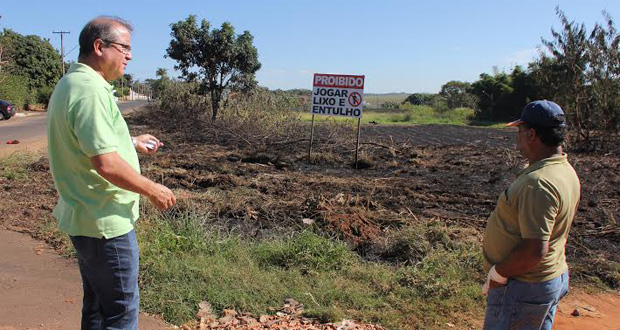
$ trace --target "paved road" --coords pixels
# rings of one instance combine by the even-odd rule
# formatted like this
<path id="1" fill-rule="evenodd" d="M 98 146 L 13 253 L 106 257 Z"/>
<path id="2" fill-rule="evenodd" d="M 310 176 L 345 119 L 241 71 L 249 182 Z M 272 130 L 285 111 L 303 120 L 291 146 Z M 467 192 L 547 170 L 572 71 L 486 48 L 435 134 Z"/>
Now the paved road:
<path id="1" fill-rule="evenodd" d="M 7 121 L 0 121 L 0 145 L 5 145 L 7 140 L 19 140 L 20 142 L 29 143 L 46 138 L 46 133 L 45 129 L 46 125 L 46 112 L 30 114 L 25 117 L 15 117 Z M 147 104 L 147 101 L 141 100 L 130 101 L 119 103 L 119 108 L 123 114 L 135 109 Z"/>

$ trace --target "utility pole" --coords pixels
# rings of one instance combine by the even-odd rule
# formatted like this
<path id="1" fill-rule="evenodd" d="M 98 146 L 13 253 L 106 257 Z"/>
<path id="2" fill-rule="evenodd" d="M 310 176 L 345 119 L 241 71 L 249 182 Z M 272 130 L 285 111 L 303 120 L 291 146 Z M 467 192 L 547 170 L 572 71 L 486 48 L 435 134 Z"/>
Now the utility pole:
<path id="1" fill-rule="evenodd" d="M 53 31 L 54 34 L 60 34 L 61 38 L 61 61 L 62 75 L 66 74 L 65 73 L 64 60 L 64 43 L 63 38 L 64 34 L 68 34 L 71 32 L 67 31 Z"/>

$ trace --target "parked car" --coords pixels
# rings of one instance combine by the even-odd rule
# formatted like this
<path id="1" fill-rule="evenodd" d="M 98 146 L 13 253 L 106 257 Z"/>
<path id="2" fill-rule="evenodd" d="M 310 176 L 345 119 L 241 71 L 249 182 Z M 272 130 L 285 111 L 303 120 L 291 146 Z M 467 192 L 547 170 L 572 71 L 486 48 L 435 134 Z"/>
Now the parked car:
<path id="1" fill-rule="evenodd" d="M 6 101 L 2 100 L 0 100 L 0 120 L 7 120 L 14 116 L 16 112 L 16 109 L 14 105 Z"/>

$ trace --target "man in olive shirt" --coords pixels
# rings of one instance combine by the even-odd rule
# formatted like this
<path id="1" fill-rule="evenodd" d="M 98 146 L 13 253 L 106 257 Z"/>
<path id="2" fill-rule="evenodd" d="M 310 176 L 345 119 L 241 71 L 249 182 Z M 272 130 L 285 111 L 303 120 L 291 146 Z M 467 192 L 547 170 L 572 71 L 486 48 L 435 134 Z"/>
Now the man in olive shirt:
<path id="1" fill-rule="evenodd" d="M 483 287 L 483 293 L 488 296 L 484 329 L 552 329 L 554 317 L 558 302 L 568 291 L 568 268 L 565 256 L 565 246 L 569 232 L 580 198 L 580 184 L 577 175 L 562 150 L 566 129 L 563 110 L 556 104 L 546 100 L 530 102 L 523 110 L 521 118 L 507 125 L 518 127 L 516 147 L 529 162 L 529 166 L 517 174 L 517 178 L 500 196 L 495 209 L 489 218 L 484 236 L 483 251 L 487 280 Z"/>
<path id="2" fill-rule="evenodd" d="M 82 277 L 84 294 L 81 329 L 136 329 L 139 310 L 139 294 L 138 283 L 139 253 L 133 224 L 138 218 L 140 194 L 145 196 L 158 208 L 165 211 L 177 202 L 171 190 L 141 175 L 136 150 L 148 154 L 155 153 L 162 144 L 153 136 L 147 134 L 132 138 L 114 99 L 113 88 L 108 82 L 121 77 L 127 64 L 131 59 L 131 25 L 122 19 L 114 17 L 98 17 L 86 24 L 79 37 L 80 53 L 78 60 L 58 83 L 50 99 L 47 125 L 50 167 L 59 196 L 53 215 L 58 219 L 60 230 L 69 234 L 77 253 L 79 267 Z"/>

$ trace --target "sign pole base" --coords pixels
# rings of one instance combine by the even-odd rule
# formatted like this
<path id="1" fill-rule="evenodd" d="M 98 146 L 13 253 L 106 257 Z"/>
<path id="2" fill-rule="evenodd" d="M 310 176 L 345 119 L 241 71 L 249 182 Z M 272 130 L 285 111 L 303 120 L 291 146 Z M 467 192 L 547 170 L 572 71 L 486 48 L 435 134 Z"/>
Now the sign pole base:
<path id="1" fill-rule="evenodd" d="M 311 161 L 311 155 L 313 143 L 313 139 L 315 116 L 313 113 L 312 115 L 311 133 L 310 140 L 308 154 L 308 162 L 310 165 Z"/>
<path id="2" fill-rule="evenodd" d="M 358 118 L 357 133 L 356 149 L 355 154 L 355 169 L 358 169 L 358 154 L 359 148 L 360 132 L 361 118 Z"/>

